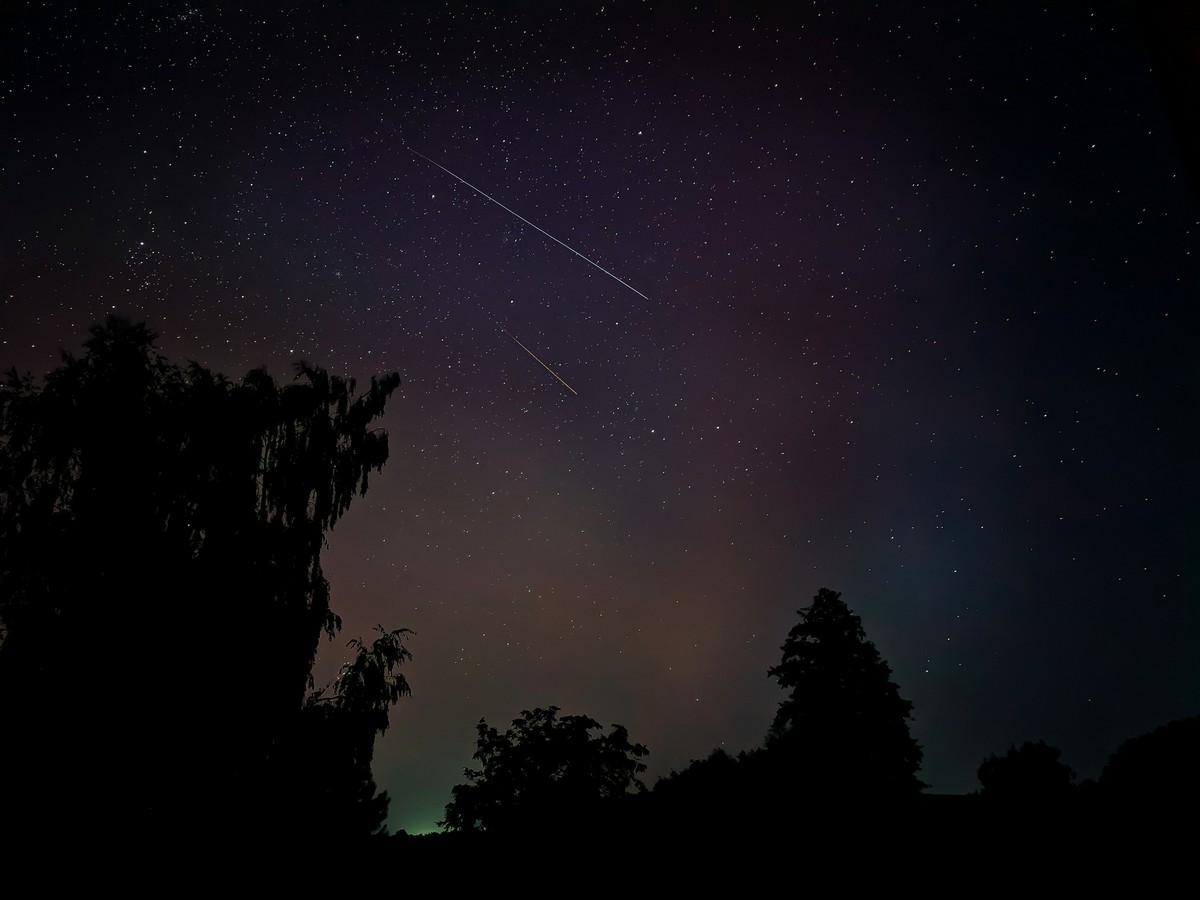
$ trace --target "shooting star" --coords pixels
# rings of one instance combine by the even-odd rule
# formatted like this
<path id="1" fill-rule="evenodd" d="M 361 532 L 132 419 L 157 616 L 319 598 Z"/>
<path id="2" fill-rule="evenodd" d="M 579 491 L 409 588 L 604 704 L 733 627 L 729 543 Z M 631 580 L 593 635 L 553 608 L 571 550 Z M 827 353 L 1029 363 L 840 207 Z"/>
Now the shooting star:
<path id="1" fill-rule="evenodd" d="M 541 365 L 556 379 L 573 394 L 578 396 L 578 392 L 567 383 L 552 369 L 518 339 L 506 330 L 504 331 L 510 337 L 527 353 Z"/>
<path id="2" fill-rule="evenodd" d="M 650 298 L 613 273 L 552 235 L 543 229 L 506 206 L 496 199 L 435 161 L 408 146 L 404 145 L 410 152 L 445 172 L 478 194 L 565 248 L 645 300 L 649 302 Z"/>

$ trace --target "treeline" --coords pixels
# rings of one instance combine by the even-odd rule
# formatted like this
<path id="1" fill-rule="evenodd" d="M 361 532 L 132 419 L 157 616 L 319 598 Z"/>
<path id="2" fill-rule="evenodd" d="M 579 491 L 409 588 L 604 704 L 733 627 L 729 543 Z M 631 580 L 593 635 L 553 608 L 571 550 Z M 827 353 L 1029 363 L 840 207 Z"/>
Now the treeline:
<path id="1" fill-rule="evenodd" d="M 983 759 L 978 769 L 980 789 L 964 797 L 929 795 L 918 774 L 923 753 L 908 731 L 913 705 L 902 697 L 887 665 L 839 593 L 821 588 L 784 641 L 781 662 L 767 671 L 787 692 L 761 745 L 733 755 L 720 748 L 657 780 L 651 791 L 639 778 L 648 748 L 631 742 L 625 729 L 615 724 L 606 736 L 598 722 L 578 715 L 556 720 L 557 709 L 525 711 L 503 735 L 480 721 L 476 768 L 466 770 L 467 782 L 454 788 L 443 825 L 447 831 L 554 840 L 559 835 L 688 835 L 692 840 L 716 829 L 727 843 L 737 834 L 756 843 L 790 833 L 820 842 L 827 829 L 852 829 L 863 839 L 896 841 L 890 816 L 898 816 L 949 843 L 958 839 L 961 830 L 1020 827 L 1026 835 L 1070 822 L 1078 835 L 1086 824 L 1107 828 L 1137 810 L 1191 810 L 1199 800 L 1200 716 L 1172 722 L 1146 735 L 1128 740 L 1112 753 L 1098 780 L 1079 782 L 1059 750 L 1038 740 Z"/>
<path id="2" fill-rule="evenodd" d="M 384 837 L 388 802 L 370 773 L 375 739 L 388 728 L 390 710 L 410 689 L 400 667 L 410 658 L 408 629 L 378 627 L 376 637 L 348 641 L 353 655 L 332 685 L 317 689 L 311 674 L 319 643 L 340 633 L 320 559 L 325 536 L 388 458 L 387 433 L 374 426 L 400 379 L 394 374 L 372 380 L 366 390 L 305 363 L 287 386 L 256 370 L 236 383 L 195 364 L 182 368 L 162 358 L 147 327 L 111 318 L 41 383 L 12 371 L 0 388 L 0 767 L 4 775 L 0 840 L 51 843 L 77 835 L 81 815 L 104 825 L 90 840 L 185 843 L 219 837 L 226 844 L 286 840 L 340 844 Z M 769 671 L 785 694 L 760 746 L 731 755 L 719 749 L 646 787 L 646 748 L 621 727 L 549 707 L 523 711 L 503 732 L 480 720 L 474 762 L 448 800 L 441 839 L 400 835 L 390 848 L 417 846 L 431 859 L 535 840 L 547 846 L 653 848 L 663 835 L 686 836 L 699 845 L 751 846 L 803 837 L 811 853 L 830 853 L 847 830 L 878 847 L 896 840 L 896 822 L 953 845 L 971 827 L 1021 820 L 1030 834 L 1069 811 L 1196 804 L 1200 717 L 1172 723 L 1118 747 L 1097 782 L 1078 783 L 1056 748 L 1031 742 L 983 760 L 975 797 L 931 798 L 919 778 L 923 752 L 908 730 L 913 708 L 893 681 L 890 668 L 838 592 L 822 588 L 802 610 Z"/>

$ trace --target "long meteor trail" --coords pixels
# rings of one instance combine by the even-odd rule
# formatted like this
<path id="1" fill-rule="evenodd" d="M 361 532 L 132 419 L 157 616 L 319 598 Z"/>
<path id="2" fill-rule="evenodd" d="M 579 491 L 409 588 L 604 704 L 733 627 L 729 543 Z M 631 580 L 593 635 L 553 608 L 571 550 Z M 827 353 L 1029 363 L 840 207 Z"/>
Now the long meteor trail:
<path id="1" fill-rule="evenodd" d="M 517 213 L 488 194 L 445 167 L 409 146 L 404 145 L 410 152 L 445 172 L 478 194 L 565 248 L 645 300 L 649 302 L 650 298 L 613 273 L 552 235 L 534 223 Z"/>
<path id="2" fill-rule="evenodd" d="M 574 395 L 578 396 L 578 392 L 567 383 L 552 369 L 518 339 L 506 330 L 505 333 L 509 335 L 520 347 L 541 365 L 556 379 Z"/>

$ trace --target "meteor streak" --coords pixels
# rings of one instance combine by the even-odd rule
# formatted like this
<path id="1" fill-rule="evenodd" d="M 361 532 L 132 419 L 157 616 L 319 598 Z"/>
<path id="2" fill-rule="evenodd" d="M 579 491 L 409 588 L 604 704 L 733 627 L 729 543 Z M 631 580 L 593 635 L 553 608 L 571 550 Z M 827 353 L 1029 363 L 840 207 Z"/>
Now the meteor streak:
<path id="1" fill-rule="evenodd" d="M 518 339 L 513 335 L 505 330 L 505 333 L 509 335 L 518 345 L 564 386 L 578 397 L 578 392 L 568 384 L 552 369 Z"/>
<path id="2" fill-rule="evenodd" d="M 478 194 L 554 241 L 644 299 L 649 301 L 650 298 L 610 271 L 604 268 L 597 263 L 506 206 L 496 199 L 443 166 L 412 148 L 404 145 L 410 152 L 442 170 Z"/>

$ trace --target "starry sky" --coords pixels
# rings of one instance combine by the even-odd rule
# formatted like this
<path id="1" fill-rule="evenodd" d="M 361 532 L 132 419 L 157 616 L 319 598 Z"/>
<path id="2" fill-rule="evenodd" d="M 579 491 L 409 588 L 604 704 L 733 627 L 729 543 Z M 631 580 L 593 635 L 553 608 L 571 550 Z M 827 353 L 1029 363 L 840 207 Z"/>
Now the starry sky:
<path id="1" fill-rule="evenodd" d="M 375 778 L 392 795 L 391 829 L 432 830 L 472 754 L 477 720 L 501 726 L 536 705 L 622 724 L 649 749 L 650 780 L 722 746 L 733 753 L 760 744 L 783 692 L 766 676 L 789 629 L 820 586 L 841 591 L 916 707 L 911 729 L 926 753 L 921 777 L 939 792 L 973 791 L 981 758 L 1028 739 L 1056 744 L 1080 777 L 1094 777 L 1120 741 L 1200 710 L 1200 373 L 1197 340 L 1197 194 L 1138 19 L 1125 3 L 934 2 L 660 3 L 510 3 L 222 3 L 6 3 L 0 26 L 0 365 L 45 374 L 110 311 L 149 323 L 166 355 L 237 376 L 262 365 L 283 380 L 301 358 L 360 380 L 395 369 L 404 378 L 387 411 L 391 460 L 330 536 L 324 562 L 345 633 L 322 651 L 317 680 L 333 676 L 348 638 L 375 625 L 413 628 L 410 686 L 376 752 Z"/>

